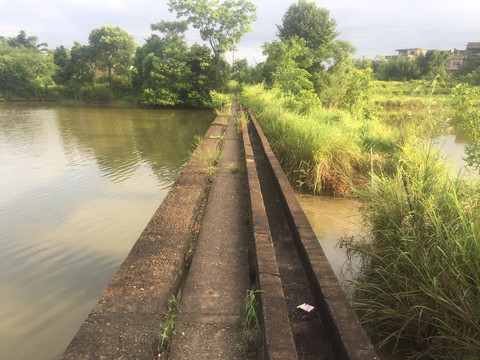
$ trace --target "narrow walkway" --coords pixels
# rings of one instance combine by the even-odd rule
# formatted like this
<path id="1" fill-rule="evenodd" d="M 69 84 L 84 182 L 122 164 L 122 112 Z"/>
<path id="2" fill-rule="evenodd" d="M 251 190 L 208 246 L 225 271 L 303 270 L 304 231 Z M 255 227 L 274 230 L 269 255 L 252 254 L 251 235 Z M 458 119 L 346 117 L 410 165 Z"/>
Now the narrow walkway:
<path id="1" fill-rule="evenodd" d="M 235 347 L 241 340 L 242 333 L 240 315 L 245 295 L 250 286 L 247 246 L 249 237 L 245 217 L 245 175 L 230 172 L 233 166 L 242 164 L 242 144 L 235 125 L 236 109 L 232 109 L 232 114 L 228 118 L 222 149 L 224 153 L 209 196 L 193 259 L 176 318 L 176 334 L 170 349 L 169 359 L 243 359 L 244 357 Z"/>

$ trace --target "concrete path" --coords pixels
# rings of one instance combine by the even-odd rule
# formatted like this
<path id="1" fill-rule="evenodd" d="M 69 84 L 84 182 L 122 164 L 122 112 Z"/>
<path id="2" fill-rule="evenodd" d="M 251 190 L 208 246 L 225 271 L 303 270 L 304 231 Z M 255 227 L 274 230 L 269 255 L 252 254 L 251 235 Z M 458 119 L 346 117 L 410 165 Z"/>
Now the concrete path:
<path id="1" fill-rule="evenodd" d="M 219 170 L 214 178 L 207 204 L 194 255 L 176 318 L 176 334 L 170 349 L 169 359 L 244 359 L 243 355 L 234 346 L 241 341 L 242 333 L 240 314 L 244 305 L 244 298 L 250 286 L 248 256 L 247 248 L 249 239 L 245 214 L 245 174 L 231 174 L 232 166 L 243 164 L 242 156 L 243 150 L 241 141 L 235 125 L 236 109 L 232 109 L 232 113 L 229 117 L 222 148 L 224 155 L 218 166 Z"/>

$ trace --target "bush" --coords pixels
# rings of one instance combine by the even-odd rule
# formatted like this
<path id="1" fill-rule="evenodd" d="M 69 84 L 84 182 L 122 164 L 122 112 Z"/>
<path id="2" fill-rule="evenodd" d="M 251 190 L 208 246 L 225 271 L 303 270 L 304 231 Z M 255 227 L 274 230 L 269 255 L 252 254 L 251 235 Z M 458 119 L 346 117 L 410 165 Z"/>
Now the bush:
<path id="1" fill-rule="evenodd" d="M 221 110 L 224 104 L 229 102 L 230 100 L 230 96 L 231 95 L 227 94 L 220 93 L 214 90 L 210 91 L 211 102 L 210 104 L 214 109 Z"/>

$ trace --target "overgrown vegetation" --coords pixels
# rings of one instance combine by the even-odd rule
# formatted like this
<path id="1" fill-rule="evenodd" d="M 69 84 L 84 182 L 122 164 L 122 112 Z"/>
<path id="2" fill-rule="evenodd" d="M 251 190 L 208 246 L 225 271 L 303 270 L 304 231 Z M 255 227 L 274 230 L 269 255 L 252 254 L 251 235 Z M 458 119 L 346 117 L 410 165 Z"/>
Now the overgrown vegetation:
<path id="1" fill-rule="evenodd" d="M 222 150 L 218 147 L 213 148 L 209 148 L 205 146 L 201 146 L 202 142 L 202 138 L 200 136 L 196 136 L 194 140 L 194 149 L 191 154 L 191 157 L 200 164 L 202 173 L 204 173 L 210 179 L 218 170 L 217 164 L 222 158 L 224 154 Z"/>
<path id="2" fill-rule="evenodd" d="M 364 259 L 359 278 L 353 283 L 355 291 L 354 304 L 363 324 L 380 349 L 390 353 L 401 353 L 408 358 L 419 359 L 472 359 L 480 357 L 480 276 L 478 270 L 478 261 L 480 254 L 480 234 L 478 226 L 480 191 L 479 184 L 470 184 L 452 176 L 447 165 L 438 152 L 429 145 L 411 145 L 404 147 L 394 176 L 373 176 L 369 190 L 359 192 L 360 199 L 364 205 L 363 211 L 367 225 L 371 232 L 371 238 L 348 245 L 349 250 Z"/>
<path id="3" fill-rule="evenodd" d="M 247 115 L 245 111 L 239 111 L 237 114 L 236 122 L 235 122 L 237 130 L 239 134 L 242 132 L 243 128 L 247 126 L 249 121 L 249 117 Z"/>
<path id="4" fill-rule="evenodd" d="M 393 128 L 387 126 L 376 119 L 358 117 L 345 110 L 332 108 L 328 109 L 318 104 L 309 104 L 296 97 L 282 93 L 279 89 L 266 90 L 262 85 L 245 87 L 242 97 L 242 102 L 253 110 L 282 166 L 291 182 L 301 188 L 320 193 L 344 196 L 351 194 L 355 188 L 364 186 L 368 181 L 371 160 L 369 155 L 373 153 L 373 162 L 377 171 L 389 171 L 388 160 L 397 150 L 400 134 Z"/>

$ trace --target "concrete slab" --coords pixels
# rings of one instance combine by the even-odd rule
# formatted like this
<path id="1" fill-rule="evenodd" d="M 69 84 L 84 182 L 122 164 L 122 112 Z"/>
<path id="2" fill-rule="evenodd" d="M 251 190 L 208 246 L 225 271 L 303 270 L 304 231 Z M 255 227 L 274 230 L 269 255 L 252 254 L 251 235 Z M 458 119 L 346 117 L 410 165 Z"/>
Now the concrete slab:
<path id="1" fill-rule="evenodd" d="M 230 166 L 242 163 L 242 149 L 235 125 L 235 113 L 229 117 L 222 146 L 223 156 L 218 166 L 219 170 L 214 178 L 205 211 L 195 251 L 177 315 L 176 324 L 177 335 L 172 342 L 169 359 L 210 359 L 214 358 L 231 359 L 241 359 L 245 357 L 234 346 L 241 342 L 242 334 L 240 314 L 243 310 L 245 293 L 250 287 L 248 255 L 247 249 L 250 238 L 244 211 L 245 205 L 245 183 L 243 174 L 231 174 Z"/>

